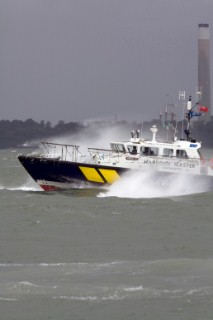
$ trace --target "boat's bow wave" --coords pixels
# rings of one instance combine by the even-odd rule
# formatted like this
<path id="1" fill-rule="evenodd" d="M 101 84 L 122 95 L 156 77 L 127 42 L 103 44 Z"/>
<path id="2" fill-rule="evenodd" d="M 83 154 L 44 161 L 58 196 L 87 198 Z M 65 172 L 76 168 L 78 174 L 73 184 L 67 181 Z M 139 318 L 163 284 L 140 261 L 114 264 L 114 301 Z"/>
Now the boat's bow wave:
<path id="1" fill-rule="evenodd" d="M 211 190 L 210 184 L 205 180 L 200 177 L 181 175 L 172 175 L 162 176 L 158 172 L 150 170 L 145 172 L 129 172 L 120 179 L 113 184 L 108 187 L 106 192 L 99 193 L 98 197 L 109 197 L 132 198 L 151 198 L 166 197 L 179 196 L 191 194 L 207 192 Z"/>

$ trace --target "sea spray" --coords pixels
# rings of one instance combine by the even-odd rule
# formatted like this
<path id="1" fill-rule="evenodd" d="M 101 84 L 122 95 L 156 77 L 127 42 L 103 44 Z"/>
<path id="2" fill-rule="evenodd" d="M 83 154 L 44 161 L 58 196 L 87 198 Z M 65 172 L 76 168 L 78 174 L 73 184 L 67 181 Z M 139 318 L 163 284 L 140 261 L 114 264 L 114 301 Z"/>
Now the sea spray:
<path id="1" fill-rule="evenodd" d="M 130 172 L 123 176 L 123 177 L 107 188 L 108 191 L 99 193 L 98 197 L 109 197 L 132 198 L 155 198 L 164 197 L 179 196 L 183 195 L 206 192 L 210 190 L 209 185 L 200 178 L 188 175 L 175 175 L 169 174 L 164 176 L 155 171 L 137 172 Z"/>
<path id="2" fill-rule="evenodd" d="M 28 180 L 27 181 L 19 185 L 7 185 L 5 184 L 0 186 L 0 190 L 19 191 L 17 190 L 24 191 L 33 191 L 37 192 L 39 191 L 43 191 L 39 185 L 32 179 L 30 177 L 26 179 Z"/>

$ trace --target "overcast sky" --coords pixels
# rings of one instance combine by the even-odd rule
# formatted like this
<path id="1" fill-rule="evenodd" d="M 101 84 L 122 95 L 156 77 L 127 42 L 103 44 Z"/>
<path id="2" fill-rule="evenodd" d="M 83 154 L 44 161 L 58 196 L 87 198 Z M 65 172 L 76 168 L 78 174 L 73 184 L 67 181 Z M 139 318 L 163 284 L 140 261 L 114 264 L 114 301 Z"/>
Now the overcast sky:
<path id="1" fill-rule="evenodd" d="M 188 95 L 195 96 L 197 81 L 197 40 L 199 23 L 210 23 L 211 56 L 213 56 L 213 0 L 0 0 L 0 119 L 12 120 L 17 119 L 23 120 L 31 118 L 36 121 L 49 120 L 54 124 L 61 120 L 66 122 L 105 118 L 110 119 L 135 119 L 141 121 L 158 117 L 160 108 L 165 106 L 167 94 L 169 103 L 178 103 L 178 90 L 185 90 Z M 213 62 L 211 60 L 211 79 L 213 84 Z"/>

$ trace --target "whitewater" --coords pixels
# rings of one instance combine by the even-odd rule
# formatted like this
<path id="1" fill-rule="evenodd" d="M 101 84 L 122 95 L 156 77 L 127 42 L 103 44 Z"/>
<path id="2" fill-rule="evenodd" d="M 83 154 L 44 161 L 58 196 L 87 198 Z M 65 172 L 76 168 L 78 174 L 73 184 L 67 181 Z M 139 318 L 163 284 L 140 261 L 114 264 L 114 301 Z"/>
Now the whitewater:
<path id="1" fill-rule="evenodd" d="M 5 320 L 46 319 L 86 319 L 97 320 L 120 319 L 124 320 L 135 319 L 172 319 L 177 320 L 212 319 L 213 309 L 213 251 L 212 247 L 213 237 L 212 229 L 213 223 L 212 207 L 213 201 L 211 190 L 201 181 L 195 183 L 194 179 L 181 176 L 174 180 L 169 177 L 159 180 L 155 173 L 149 172 L 141 174 L 129 173 L 110 187 L 98 189 L 85 187 L 59 192 L 44 193 L 19 164 L 16 156 L 24 150 L 16 149 L 0 151 L 0 199 L 1 203 L 0 246 L 0 298 L 1 318 Z"/>

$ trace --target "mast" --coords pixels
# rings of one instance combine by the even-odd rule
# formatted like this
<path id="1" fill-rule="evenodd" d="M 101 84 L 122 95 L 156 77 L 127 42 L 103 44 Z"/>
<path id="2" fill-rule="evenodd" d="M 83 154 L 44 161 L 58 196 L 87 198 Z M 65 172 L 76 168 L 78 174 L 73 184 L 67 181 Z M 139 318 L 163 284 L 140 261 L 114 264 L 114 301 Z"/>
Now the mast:
<path id="1" fill-rule="evenodd" d="M 195 102 L 197 103 L 192 107 L 192 98 L 190 95 L 187 104 L 187 111 L 186 115 L 187 121 L 187 127 L 184 131 L 187 137 L 187 141 L 189 141 L 191 140 L 190 135 L 191 131 L 190 130 L 190 122 L 193 117 L 197 116 L 201 116 L 202 114 L 201 112 L 207 113 L 208 112 L 208 108 L 204 106 L 200 105 L 199 106 L 199 102 Z M 194 111 L 195 107 L 197 107 L 197 111 Z"/>

